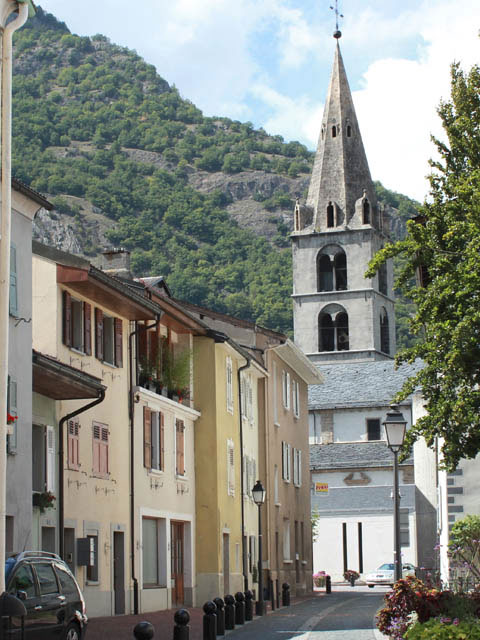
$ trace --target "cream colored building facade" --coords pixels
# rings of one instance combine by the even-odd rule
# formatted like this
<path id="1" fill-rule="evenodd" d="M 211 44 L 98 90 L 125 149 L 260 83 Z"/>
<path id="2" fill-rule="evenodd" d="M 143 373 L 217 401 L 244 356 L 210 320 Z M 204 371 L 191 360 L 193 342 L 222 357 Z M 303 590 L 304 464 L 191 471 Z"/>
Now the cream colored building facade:
<path id="1" fill-rule="evenodd" d="M 59 550 L 73 568 L 85 596 L 90 617 L 129 612 L 132 608 L 132 573 L 129 560 L 130 540 L 130 439 L 129 406 L 130 364 L 129 336 L 134 320 L 154 320 L 158 311 L 154 304 L 79 258 L 34 243 L 33 268 L 33 344 L 38 351 L 98 378 L 106 388 L 104 399 L 98 398 L 97 405 L 64 422 L 63 437 L 56 425 L 47 430 L 47 449 L 60 453 L 63 460 L 62 473 L 57 474 L 59 489 L 57 500 L 60 522 L 64 521 L 64 538 L 59 540 Z M 58 401 L 56 419 L 61 426 L 62 419 L 88 404 L 83 401 Z M 63 501 L 60 495 L 63 478 Z M 54 476 L 56 469 L 46 471 Z"/>

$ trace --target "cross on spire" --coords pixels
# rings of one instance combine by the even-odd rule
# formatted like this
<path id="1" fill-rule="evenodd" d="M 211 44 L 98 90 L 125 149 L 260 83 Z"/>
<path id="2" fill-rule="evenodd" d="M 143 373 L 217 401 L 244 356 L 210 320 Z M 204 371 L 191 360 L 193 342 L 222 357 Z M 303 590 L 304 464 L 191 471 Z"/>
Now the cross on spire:
<path id="1" fill-rule="evenodd" d="M 338 0 L 335 0 L 335 6 L 330 6 L 330 9 L 334 11 L 336 20 L 336 27 L 335 31 L 333 35 L 334 38 L 339 39 L 342 35 L 340 30 L 339 29 L 339 18 L 344 18 L 343 14 L 339 13 L 338 6 Z"/>

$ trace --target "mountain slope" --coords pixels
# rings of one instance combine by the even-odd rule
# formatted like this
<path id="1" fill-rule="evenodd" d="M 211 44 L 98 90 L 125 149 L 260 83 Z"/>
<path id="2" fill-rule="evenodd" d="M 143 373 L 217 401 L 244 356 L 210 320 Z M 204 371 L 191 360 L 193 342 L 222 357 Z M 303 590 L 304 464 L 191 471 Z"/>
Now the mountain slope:
<path id="1" fill-rule="evenodd" d="M 205 118 L 197 108 L 157 74 L 153 66 L 146 64 L 136 53 L 113 44 L 100 35 L 89 38 L 72 35 L 65 25 L 40 9 L 37 15 L 15 34 L 13 105 L 13 164 L 15 175 L 50 197 L 57 210 L 44 216 L 36 222 L 36 236 L 48 243 L 95 258 L 105 244 L 121 245 L 132 251 L 132 266 L 137 274 L 166 276 L 175 296 L 287 332 L 291 332 L 291 259 L 289 243 L 294 197 L 303 196 L 308 184 L 313 154 L 297 142 L 284 143 L 281 138 L 227 118 Z"/>

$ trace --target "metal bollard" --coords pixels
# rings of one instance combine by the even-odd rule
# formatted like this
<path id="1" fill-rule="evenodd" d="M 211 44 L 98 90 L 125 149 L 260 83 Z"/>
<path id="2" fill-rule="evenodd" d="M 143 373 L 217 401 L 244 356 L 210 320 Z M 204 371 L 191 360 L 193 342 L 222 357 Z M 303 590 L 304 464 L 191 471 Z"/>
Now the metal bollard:
<path id="1" fill-rule="evenodd" d="M 244 594 L 245 598 L 245 621 L 252 621 L 253 619 L 253 593 L 251 590 L 247 590 Z"/>
<path id="2" fill-rule="evenodd" d="M 290 606 L 290 585 L 286 582 L 282 584 L 282 606 Z"/>
<path id="3" fill-rule="evenodd" d="M 331 594 L 331 576 L 327 575 L 325 580 L 326 590 L 326 594 Z"/>
<path id="4" fill-rule="evenodd" d="M 225 595 L 224 601 L 225 603 L 225 630 L 231 630 L 235 629 L 235 598 L 231 594 Z"/>
<path id="5" fill-rule="evenodd" d="M 189 632 L 190 628 L 188 624 L 190 620 L 189 612 L 185 609 L 180 609 L 175 612 L 174 617 L 174 621 L 175 623 L 173 635 L 173 640 L 189 640 Z"/>
<path id="6" fill-rule="evenodd" d="M 217 608 L 217 628 L 216 635 L 221 636 L 225 635 L 225 612 L 224 608 L 225 604 L 223 598 L 218 597 L 213 600 Z"/>
<path id="7" fill-rule="evenodd" d="M 137 624 L 134 628 L 133 633 L 135 640 L 151 640 L 154 636 L 154 628 L 152 624 L 147 621 L 142 621 Z"/>
<path id="8" fill-rule="evenodd" d="M 217 625 L 216 606 L 213 601 L 207 601 L 203 606 L 204 615 L 203 618 L 203 640 L 216 640 Z"/>
<path id="9" fill-rule="evenodd" d="M 237 592 L 235 595 L 235 624 L 242 625 L 245 623 L 245 595 L 241 592 Z"/>
<path id="10" fill-rule="evenodd" d="M 279 584 L 279 580 L 278 577 L 275 581 L 276 597 L 276 605 L 277 609 L 280 608 Z"/>

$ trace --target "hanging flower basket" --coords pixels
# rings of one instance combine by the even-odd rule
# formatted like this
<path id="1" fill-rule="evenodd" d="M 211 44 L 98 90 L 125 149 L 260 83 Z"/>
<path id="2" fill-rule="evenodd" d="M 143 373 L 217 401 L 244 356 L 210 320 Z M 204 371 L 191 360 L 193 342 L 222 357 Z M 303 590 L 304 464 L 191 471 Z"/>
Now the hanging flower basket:
<path id="1" fill-rule="evenodd" d="M 18 416 L 14 415 L 13 415 L 7 412 L 7 425 L 14 424 L 16 420 L 17 422 Z"/>
<path id="2" fill-rule="evenodd" d="M 44 513 L 45 510 L 54 507 L 54 502 L 56 498 L 51 492 L 47 491 L 46 492 L 36 493 L 32 494 L 32 504 L 40 509 L 40 513 Z"/>

